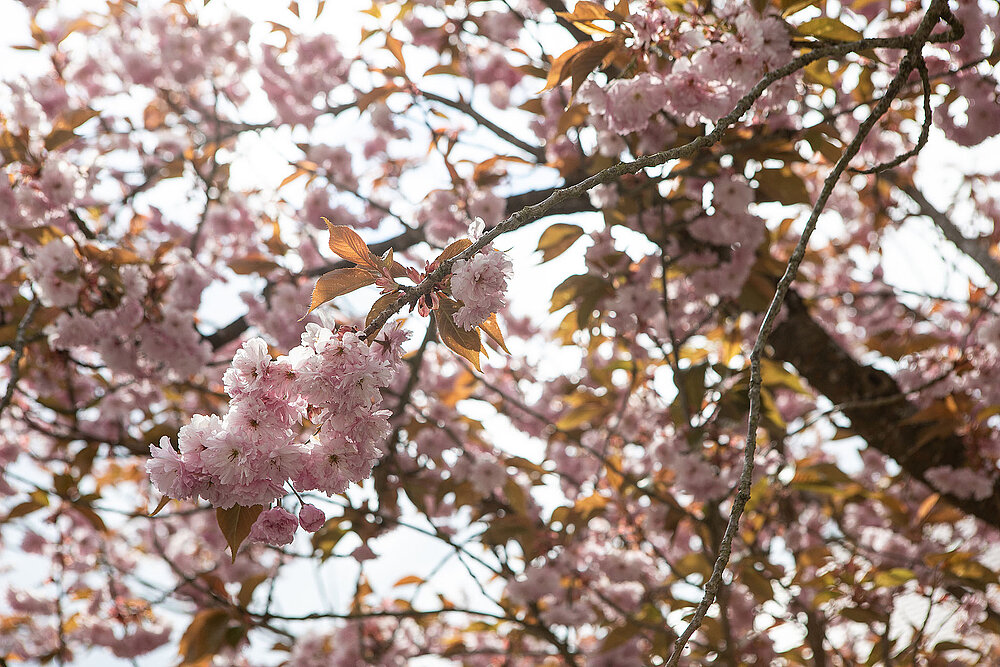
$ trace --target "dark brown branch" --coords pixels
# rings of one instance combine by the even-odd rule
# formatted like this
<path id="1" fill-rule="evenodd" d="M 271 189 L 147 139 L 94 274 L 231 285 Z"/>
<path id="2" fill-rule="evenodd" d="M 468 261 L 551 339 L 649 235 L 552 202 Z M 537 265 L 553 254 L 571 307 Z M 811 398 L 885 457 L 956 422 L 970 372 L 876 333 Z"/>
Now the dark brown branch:
<path id="1" fill-rule="evenodd" d="M 476 121 L 479 125 L 488 129 L 498 137 L 532 156 L 541 163 L 546 162 L 545 149 L 522 140 L 490 120 L 474 109 L 470 103 L 460 100 L 455 100 L 427 91 L 420 90 L 419 95 L 429 100 L 434 101 L 459 111 Z"/>
<path id="2" fill-rule="evenodd" d="M 787 316 L 774 330 L 771 341 L 775 359 L 789 363 L 817 390 L 834 403 L 846 405 L 841 411 L 851 422 L 853 430 L 872 447 L 895 460 L 908 474 L 934 488 L 925 478 L 926 470 L 938 466 L 961 468 L 969 464 L 965 443 L 959 435 L 951 434 L 926 440 L 921 425 L 907 421 L 920 410 L 911 402 L 889 374 L 856 361 L 811 317 L 803 301 L 791 292 L 785 305 Z M 946 494 L 942 494 L 951 504 L 995 527 L 1000 528 L 1000 486 L 995 486 L 993 494 L 985 500 L 963 499 Z"/>

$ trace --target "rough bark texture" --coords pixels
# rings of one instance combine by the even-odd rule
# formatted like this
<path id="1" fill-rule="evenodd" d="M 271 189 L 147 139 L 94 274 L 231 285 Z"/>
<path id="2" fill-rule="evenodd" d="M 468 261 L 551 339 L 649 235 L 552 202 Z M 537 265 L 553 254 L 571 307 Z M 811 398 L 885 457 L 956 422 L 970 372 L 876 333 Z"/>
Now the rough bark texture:
<path id="1" fill-rule="evenodd" d="M 907 420 L 919 411 L 907 398 L 890 375 L 882 371 L 857 362 L 811 317 L 803 301 L 795 293 L 790 293 L 786 306 L 786 317 L 774 330 L 771 341 L 775 359 L 789 363 L 816 389 L 837 405 L 846 404 L 840 411 L 850 419 L 854 431 L 872 447 L 892 458 L 909 474 L 926 483 L 924 476 L 927 470 L 936 466 L 962 467 L 966 465 L 966 445 L 958 434 L 936 437 L 918 446 L 924 428 Z M 953 505 L 1000 529 L 1000 488 L 995 487 L 992 496 L 984 500 L 962 499 L 942 494 Z M 874 402 L 866 407 L 865 402 Z"/>

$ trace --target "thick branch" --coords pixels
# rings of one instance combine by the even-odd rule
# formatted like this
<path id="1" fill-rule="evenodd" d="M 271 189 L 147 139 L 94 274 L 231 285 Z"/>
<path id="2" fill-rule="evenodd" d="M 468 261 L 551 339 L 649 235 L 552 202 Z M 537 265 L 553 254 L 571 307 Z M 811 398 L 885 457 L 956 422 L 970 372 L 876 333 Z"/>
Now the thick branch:
<path id="1" fill-rule="evenodd" d="M 774 330 L 771 341 L 775 359 L 789 363 L 816 389 L 834 403 L 845 405 L 840 411 L 850 419 L 853 428 L 870 446 L 895 460 L 909 475 L 926 483 L 925 474 L 928 469 L 938 466 L 961 468 L 968 465 L 966 445 L 956 433 L 925 440 L 921 425 L 906 421 L 919 411 L 888 373 L 856 362 L 811 316 L 804 303 L 796 294 L 790 293 L 786 302 L 786 317 Z M 1000 486 L 995 486 L 992 496 L 984 500 L 963 499 L 943 494 L 952 505 L 1000 529 Z"/>

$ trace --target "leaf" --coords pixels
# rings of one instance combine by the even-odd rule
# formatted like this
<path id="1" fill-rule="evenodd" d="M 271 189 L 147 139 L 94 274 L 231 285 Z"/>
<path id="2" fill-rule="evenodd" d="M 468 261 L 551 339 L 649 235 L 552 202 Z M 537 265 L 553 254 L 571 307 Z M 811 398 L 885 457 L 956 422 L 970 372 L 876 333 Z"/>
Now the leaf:
<path id="1" fill-rule="evenodd" d="M 311 305 L 306 316 L 325 302 L 348 293 L 360 288 L 374 283 L 375 279 L 369 271 L 356 267 L 348 267 L 329 271 L 318 279 L 312 294 Z"/>
<path id="2" fill-rule="evenodd" d="M 510 354 L 509 350 L 506 346 L 502 332 L 497 321 L 496 313 L 494 313 L 481 324 L 480 328 L 507 353 Z"/>
<path id="3" fill-rule="evenodd" d="M 546 262 L 560 255 L 585 233 L 582 228 L 576 225 L 561 223 L 557 223 L 548 227 L 541 236 L 536 250 L 543 252 L 542 263 Z"/>
<path id="4" fill-rule="evenodd" d="M 152 517 L 156 515 L 170 502 L 171 498 L 167 496 L 163 496 L 156 507 L 148 516 Z"/>
<path id="5" fill-rule="evenodd" d="M 383 312 L 394 304 L 396 300 L 400 297 L 401 292 L 397 291 L 384 295 L 375 301 L 365 320 L 365 329 Z M 374 341 L 379 331 L 374 331 L 367 340 Z"/>
<path id="6" fill-rule="evenodd" d="M 269 574 L 261 573 L 251 575 L 243 581 L 240 591 L 237 597 L 238 603 L 244 608 L 248 607 L 252 601 L 253 594 L 256 588 L 262 583 L 270 578 Z"/>
<path id="7" fill-rule="evenodd" d="M 808 191 L 802 179 L 791 171 L 789 167 L 785 166 L 778 169 L 763 169 L 754 174 L 759 184 L 758 191 L 758 201 L 777 201 L 783 205 L 804 204 L 809 204 L 810 200 Z"/>
<path id="8" fill-rule="evenodd" d="M 359 265 L 378 270 L 378 266 L 373 261 L 373 256 L 367 245 L 359 235 L 347 226 L 333 225 L 326 217 L 322 218 L 329 228 L 330 233 L 329 246 L 332 251 L 344 259 Z"/>
<path id="9" fill-rule="evenodd" d="M 469 331 L 457 326 L 454 320 L 454 315 L 458 308 L 458 304 L 453 300 L 442 296 L 439 308 L 436 313 L 435 320 L 439 337 L 442 342 L 453 351 L 471 362 L 478 371 L 482 371 L 480 363 L 480 353 L 482 349 L 482 345 L 478 330 L 475 328 Z"/>
<path id="10" fill-rule="evenodd" d="M 59 116 L 53 124 L 53 129 L 45 139 L 44 144 L 46 150 L 51 151 L 77 137 L 74 130 L 88 120 L 98 115 L 100 112 L 87 108 L 73 110 Z"/>
<path id="11" fill-rule="evenodd" d="M 868 625 L 885 621 L 884 615 L 870 609 L 860 608 L 855 607 L 842 610 L 840 615 L 849 620 L 855 622 Z"/>
<path id="12" fill-rule="evenodd" d="M 538 93 L 543 93 L 556 87 L 568 78 L 572 77 L 572 90 L 574 94 L 586 78 L 597 66 L 618 44 L 618 40 L 610 37 L 604 40 L 583 42 L 578 44 L 562 54 L 554 60 L 548 75 L 545 87 Z"/>
<path id="13" fill-rule="evenodd" d="M 282 180 L 278 187 L 279 189 L 292 182 L 298 178 L 304 175 L 311 173 L 310 170 L 305 169 L 298 166 L 293 173 L 286 177 Z"/>
<path id="14" fill-rule="evenodd" d="M 424 583 L 424 579 L 418 576 L 414 575 L 410 575 L 403 577 L 393 584 L 393 588 L 411 584 L 420 584 Z"/>
<path id="15" fill-rule="evenodd" d="M 387 34 L 386 37 L 386 46 L 400 64 L 401 68 L 405 70 L 406 65 L 402 50 L 402 43 L 399 39 Z"/>
<path id="16" fill-rule="evenodd" d="M 218 525 L 230 548 L 233 562 L 235 562 L 235 558 L 240 546 L 248 536 L 255 521 L 263 509 L 263 505 L 255 505 L 251 507 L 245 507 L 238 504 L 229 509 L 217 508 L 216 513 Z"/>
<path id="17" fill-rule="evenodd" d="M 798 26 L 797 32 L 802 35 L 816 37 L 823 40 L 844 42 L 861 40 L 863 37 L 861 33 L 849 27 L 839 20 L 825 16 L 812 19 Z"/>
<path id="18" fill-rule="evenodd" d="M 275 269 L 282 268 L 279 264 L 258 253 L 243 257 L 231 259 L 228 265 L 235 274 L 242 275 L 259 274 L 264 276 Z"/>
<path id="19" fill-rule="evenodd" d="M 224 644 L 230 618 L 229 614 L 221 609 L 206 609 L 197 613 L 180 639 L 178 647 L 182 658 L 181 667 L 195 664 L 203 659 L 217 654 Z"/>
<path id="20" fill-rule="evenodd" d="M 887 571 L 875 573 L 873 580 L 876 588 L 889 588 L 902 585 L 915 578 L 915 573 L 910 569 L 898 567 L 900 568 L 893 568 Z"/>
<path id="21" fill-rule="evenodd" d="M 469 239 L 459 239 L 447 246 L 438 256 L 435 260 L 435 262 L 440 263 L 456 256 L 471 246 L 473 242 Z"/>
<path id="22" fill-rule="evenodd" d="M 130 264 L 138 264 L 143 262 L 142 258 L 133 251 L 119 247 L 115 247 L 104 249 L 92 244 L 88 244 L 79 246 L 81 254 L 89 259 L 106 263 L 115 266 Z"/>
<path id="23" fill-rule="evenodd" d="M 579 0 L 576 4 L 572 12 L 556 12 L 557 16 L 573 21 L 608 20 L 613 20 L 611 15 L 605 7 L 599 3 L 588 0 Z"/>

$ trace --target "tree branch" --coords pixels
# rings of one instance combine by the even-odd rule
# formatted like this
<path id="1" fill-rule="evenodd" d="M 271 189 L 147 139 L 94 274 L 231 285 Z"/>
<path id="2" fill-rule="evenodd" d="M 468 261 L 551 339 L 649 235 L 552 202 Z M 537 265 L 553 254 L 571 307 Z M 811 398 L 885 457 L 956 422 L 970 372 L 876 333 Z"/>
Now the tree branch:
<path id="1" fill-rule="evenodd" d="M 921 425 L 908 421 L 920 409 L 908 400 L 906 395 L 888 373 L 859 363 L 848 354 L 811 316 L 801 298 L 790 292 L 787 302 L 786 317 L 775 329 L 771 341 L 775 359 L 789 363 L 817 390 L 835 403 L 844 404 L 841 412 L 850 419 L 853 428 L 870 446 L 893 459 L 911 476 L 934 488 L 925 478 L 926 470 L 938 466 L 961 468 L 969 465 L 965 443 L 957 433 L 926 440 Z M 947 494 L 942 494 L 952 505 L 1000 529 L 1000 485 L 996 485 L 990 498 L 982 500 L 963 499 Z"/>

